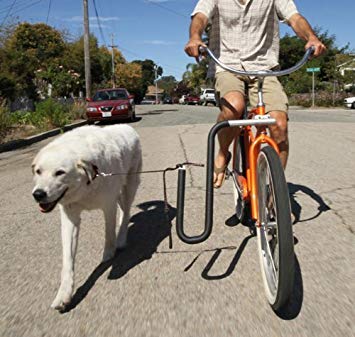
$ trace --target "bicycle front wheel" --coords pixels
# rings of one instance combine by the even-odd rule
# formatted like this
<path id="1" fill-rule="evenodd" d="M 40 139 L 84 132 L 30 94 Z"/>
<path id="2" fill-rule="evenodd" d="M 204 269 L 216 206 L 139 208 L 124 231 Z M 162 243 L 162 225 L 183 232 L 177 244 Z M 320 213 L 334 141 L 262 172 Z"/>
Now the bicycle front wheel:
<path id="1" fill-rule="evenodd" d="M 290 209 L 289 195 L 286 181 L 283 169 L 279 158 L 275 150 L 269 146 L 267 146 L 261 149 L 257 162 L 258 190 L 259 218 L 260 222 L 257 227 L 257 233 L 258 249 L 262 274 L 266 295 L 269 302 L 273 309 L 277 310 L 287 303 L 291 295 L 293 289 L 294 273 L 294 245 Z"/>

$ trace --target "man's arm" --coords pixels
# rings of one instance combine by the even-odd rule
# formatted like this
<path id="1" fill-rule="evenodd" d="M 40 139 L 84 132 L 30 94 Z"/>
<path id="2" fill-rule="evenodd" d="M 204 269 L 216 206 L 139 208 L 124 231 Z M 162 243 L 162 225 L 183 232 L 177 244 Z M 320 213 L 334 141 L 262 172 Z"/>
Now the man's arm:
<path id="1" fill-rule="evenodd" d="M 208 19 L 204 14 L 200 12 L 193 16 L 193 17 L 191 21 L 190 28 L 190 38 L 188 42 L 185 47 L 185 51 L 189 56 L 193 57 L 198 58 L 199 54 L 199 53 L 198 49 L 200 45 L 205 46 L 205 45 L 202 40 L 202 35 L 208 23 Z"/>
<path id="2" fill-rule="evenodd" d="M 312 46 L 316 47 L 315 48 L 314 56 L 319 56 L 326 51 L 326 47 L 318 38 L 308 22 L 303 16 L 297 13 L 297 14 L 292 15 L 288 22 L 294 31 L 297 35 L 297 36 L 306 41 L 305 50 Z"/>

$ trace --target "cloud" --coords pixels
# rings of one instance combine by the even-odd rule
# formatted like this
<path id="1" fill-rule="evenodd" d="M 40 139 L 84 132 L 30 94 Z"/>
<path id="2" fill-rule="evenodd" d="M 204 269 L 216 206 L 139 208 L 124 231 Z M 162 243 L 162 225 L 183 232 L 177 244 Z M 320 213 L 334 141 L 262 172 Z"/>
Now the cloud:
<path id="1" fill-rule="evenodd" d="M 158 45 L 168 46 L 169 45 L 173 45 L 177 43 L 171 41 L 157 40 L 146 40 L 142 42 L 145 44 Z"/>
<path id="2" fill-rule="evenodd" d="M 144 0 L 149 3 L 149 2 L 154 3 L 161 3 L 170 2 L 173 0 Z"/>
<path id="3" fill-rule="evenodd" d="M 63 21 L 72 22 L 83 22 L 83 17 L 81 16 L 72 16 L 74 17 L 62 19 Z M 99 20 L 102 22 L 118 21 L 121 19 L 117 17 L 99 17 Z M 98 20 L 97 19 L 96 17 L 90 17 L 89 20 L 94 22 Z"/>

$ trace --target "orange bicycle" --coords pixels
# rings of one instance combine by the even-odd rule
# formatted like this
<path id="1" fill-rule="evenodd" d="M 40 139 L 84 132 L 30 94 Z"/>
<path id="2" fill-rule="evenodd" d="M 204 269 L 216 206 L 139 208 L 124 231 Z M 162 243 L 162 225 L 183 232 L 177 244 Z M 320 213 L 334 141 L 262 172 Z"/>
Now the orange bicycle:
<path id="1" fill-rule="evenodd" d="M 203 233 L 197 236 L 188 236 L 184 231 L 183 221 L 184 217 L 185 182 L 186 170 L 184 166 L 179 168 L 178 179 L 177 214 L 176 223 L 177 233 L 180 239 L 186 243 L 193 244 L 205 241 L 212 232 L 213 220 L 213 181 L 215 137 L 219 130 L 228 127 L 237 127 L 241 129 L 240 136 L 235 140 L 233 150 L 233 169 L 226 174 L 232 177 L 234 193 L 236 217 L 244 224 L 249 226 L 251 233 L 257 236 L 259 257 L 265 290 L 268 301 L 274 310 L 278 310 L 288 302 L 292 294 L 295 268 L 294 242 L 291 219 L 291 212 L 288 188 L 283 169 L 278 155 L 279 151 L 277 144 L 267 135 L 267 125 L 276 124 L 276 120 L 265 114 L 265 105 L 263 101 L 263 86 L 264 78 L 268 76 L 280 76 L 290 74 L 303 66 L 314 52 L 314 48 L 309 48 L 300 62 L 289 69 L 278 71 L 241 71 L 230 67 L 219 61 L 207 47 L 200 47 L 200 52 L 208 55 L 222 68 L 235 74 L 245 76 L 255 76 L 258 80 L 258 102 L 257 107 L 245 112 L 243 120 L 231 120 L 219 122 L 212 127 L 208 136 L 206 191 L 205 218 L 205 227 Z"/>

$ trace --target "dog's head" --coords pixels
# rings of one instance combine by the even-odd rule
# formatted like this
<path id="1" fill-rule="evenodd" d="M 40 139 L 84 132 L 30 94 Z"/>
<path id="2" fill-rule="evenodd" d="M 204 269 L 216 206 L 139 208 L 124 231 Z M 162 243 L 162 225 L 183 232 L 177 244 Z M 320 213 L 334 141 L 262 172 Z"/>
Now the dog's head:
<path id="1" fill-rule="evenodd" d="M 87 192 L 87 186 L 95 179 L 97 171 L 96 166 L 89 162 L 83 160 L 79 160 L 70 155 L 64 155 L 53 149 L 46 151 L 42 151 L 37 155 L 32 164 L 32 169 L 35 186 L 32 192 L 33 197 L 39 204 L 41 211 L 45 213 L 52 211 L 59 202 L 64 205 L 77 200 Z"/>

